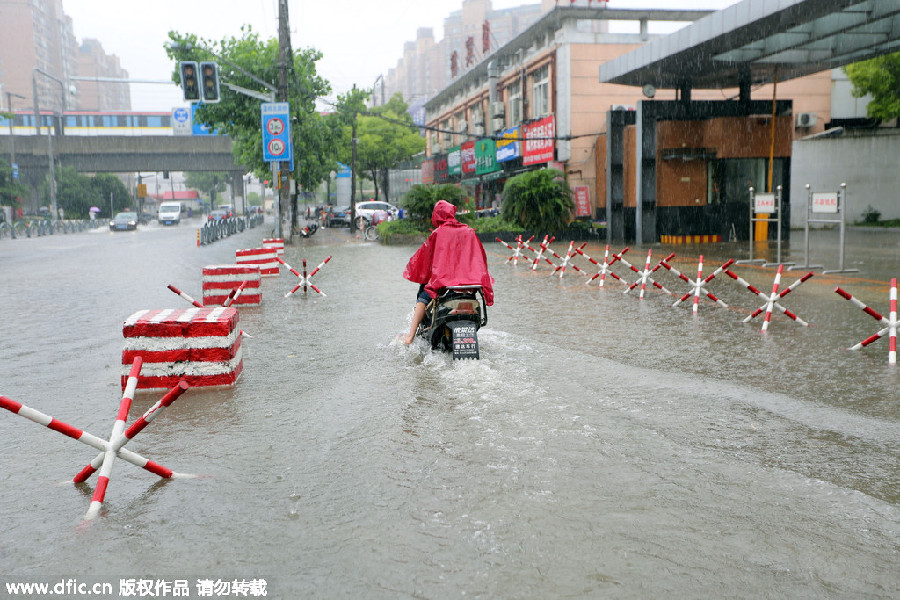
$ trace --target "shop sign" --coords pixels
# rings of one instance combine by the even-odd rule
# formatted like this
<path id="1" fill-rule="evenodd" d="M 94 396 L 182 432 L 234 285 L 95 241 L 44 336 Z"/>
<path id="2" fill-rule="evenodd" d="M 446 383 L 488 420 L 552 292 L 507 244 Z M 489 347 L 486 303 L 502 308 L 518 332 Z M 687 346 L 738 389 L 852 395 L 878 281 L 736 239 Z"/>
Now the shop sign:
<path id="1" fill-rule="evenodd" d="M 447 174 L 452 176 L 453 175 L 461 175 L 461 149 L 459 145 L 449 149 L 447 157 Z"/>
<path id="2" fill-rule="evenodd" d="M 476 160 L 475 141 L 467 141 L 461 145 L 461 170 L 463 174 L 474 174 L 476 170 Z"/>
<path id="3" fill-rule="evenodd" d="M 446 155 L 437 155 L 434 160 L 433 165 L 433 169 L 434 183 L 442 183 L 448 180 L 448 161 Z"/>
<path id="4" fill-rule="evenodd" d="M 421 180 L 422 184 L 434 184 L 434 158 L 432 158 L 427 160 L 423 161 L 421 171 Z"/>
<path id="5" fill-rule="evenodd" d="M 585 217 L 591 217 L 592 215 L 590 195 L 590 190 L 589 186 L 574 186 L 575 206 L 575 214 L 576 218 Z"/>
<path id="6" fill-rule="evenodd" d="M 515 127 L 510 129 L 504 130 L 501 134 L 501 139 L 496 142 L 497 149 L 496 158 L 497 162 L 504 162 L 514 160 L 520 157 L 519 133 L 521 128 Z"/>
<path id="7" fill-rule="evenodd" d="M 480 175 L 495 172 L 498 168 L 496 157 L 497 151 L 497 146 L 494 140 L 490 139 L 483 139 L 475 142 L 475 157 L 476 163 L 475 172 Z"/>
<path id="8" fill-rule="evenodd" d="M 554 116 L 552 115 L 524 126 L 524 134 L 523 165 L 528 165 L 544 163 L 554 160 L 555 145 L 554 141 L 555 129 Z"/>

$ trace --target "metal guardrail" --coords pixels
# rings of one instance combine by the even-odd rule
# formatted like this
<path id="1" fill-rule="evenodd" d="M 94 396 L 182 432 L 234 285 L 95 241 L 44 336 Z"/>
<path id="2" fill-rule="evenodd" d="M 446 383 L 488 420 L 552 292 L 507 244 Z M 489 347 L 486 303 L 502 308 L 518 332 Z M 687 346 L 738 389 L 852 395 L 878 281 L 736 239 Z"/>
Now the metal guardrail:
<path id="1" fill-rule="evenodd" d="M 232 218 L 208 221 L 198 230 L 198 245 L 206 245 L 212 243 L 220 239 L 242 232 L 246 229 L 253 228 L 263 223 L 263 215 L 259 214 L 246 217 L 232 217 Z"/>
<path id="2" fill-rule="evenodd" d="M 0 223 L 0 239 L 7 237 L 14 239 L 21 237 L 29 238 L 55 234 L 56 233 L 63 234 L 76 233 L 101 227 L 106 222 L 101 220 L 58 220 L 54 222 L 46 219 L 21 219 L 12 223 L 4 222 Z"/>

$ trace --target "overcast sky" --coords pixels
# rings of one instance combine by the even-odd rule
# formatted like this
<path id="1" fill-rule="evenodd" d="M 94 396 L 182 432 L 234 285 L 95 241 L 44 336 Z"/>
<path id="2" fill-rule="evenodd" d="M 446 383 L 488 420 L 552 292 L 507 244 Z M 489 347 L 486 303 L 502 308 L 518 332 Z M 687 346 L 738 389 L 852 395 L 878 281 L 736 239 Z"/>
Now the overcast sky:
<path id="1" fill-rule="evenodd" d="M 291 39 L 293 48 L 315 47 L 323 53 L 318 72 L 330 81 L 335 96 L 351 88 L 354 83 L 363 88 L 372 88 L 376 78 L 395 66 L 401 56 L 404 42 L 415 40 L 417 27 L 433 27 L 436 39 L 443 39 L 443 18 L 462 7 L 462 0 L 289 0 Z M 163 49 L 169 29 L 215 40 L 240 36 L 240 27 L 248 23 L 264 39 L 277 37 L 277 0 L 156 0 L 138 3 L 133 0 L 63 0 L 64 11 L 73 19 L 75 34 L 79 41 L 89 37 L 98 39 L 106 52 L 117 55 L 131 78 L 169 80 L 173 67 Z M 183 104 L 179 89 L 172 85 L 132 84 L 132 105 L 134 110 L 165 110 Z M 683 8 L 720 9 L 734 4 L 739 0 L 610 0 L 610 8 Z M 536 0 L 493 0 L 494 9 L 540 3 Z"/>

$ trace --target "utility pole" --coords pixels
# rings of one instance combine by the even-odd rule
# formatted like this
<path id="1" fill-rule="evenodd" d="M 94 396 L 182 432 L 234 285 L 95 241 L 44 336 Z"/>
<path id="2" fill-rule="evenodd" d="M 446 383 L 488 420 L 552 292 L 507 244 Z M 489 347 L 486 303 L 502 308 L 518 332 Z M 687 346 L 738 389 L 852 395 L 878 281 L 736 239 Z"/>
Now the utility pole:
<path id="1" fill-rule="evenodd" d="M 288 102 L 288 61 L 292 59 L 290 41 L 288 9 L 288 0 L 279 0 L 279 39 L 277 96 L 280 102 Z M 277 197 L 275 232 L 277 238 L 285 237 L 282 231 L 283 210 L 289 205 L 290 195 L 290 186 L 285 184 L 280 174 L 289 170 L 291 164 L 282 160 L 279 164 L 279 171 L 277 180 L 279 188 Z M 289 231 L 287 236 L 289 242 L 291 232 Z"/>
<path id="2" fill-rule="evenodd" d="M 356 84 L 353 84 L 353 93 L 352 97 L 354 104 L 351 128 L 351 145 L 352 149 L 351 162 L 351 186 L 350 209 L 350 226 L 352 232 L 356 229 L 356 210 L 355 212 L 356 196 L 357 146 L 358 142 L 357 133 L 357 112 L 355 104 L 356 98 Z"/>

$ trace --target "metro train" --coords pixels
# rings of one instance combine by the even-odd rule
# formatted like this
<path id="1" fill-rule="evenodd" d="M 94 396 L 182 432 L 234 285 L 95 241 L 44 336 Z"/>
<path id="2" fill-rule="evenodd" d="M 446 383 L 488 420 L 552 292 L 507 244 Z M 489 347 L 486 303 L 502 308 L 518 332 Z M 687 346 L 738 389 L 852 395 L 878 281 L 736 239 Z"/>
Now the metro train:
<path id="1" fill-rule="evenodd" d="M 63 115 L 64 135 L 79 136 L 116 135 L 121 136 L 145 136 L 149 135 L 164 136 L 173 135 L 172 116 L 169 112 L 92 111 L 91 111 L 65 111 Z M 37 134 L 34 112 L 16 109 L 12 122 L 12 134 L 18 136 L 32 136 Z M 46 135 L 48 126 L 55 132 L 55 124 L 59 117 L 48 111 L 42 111 L 40 116 L 41 120 L 41 133 Z M 10 136 L 10 119 L 0 113 L 0 136 Z"/>

